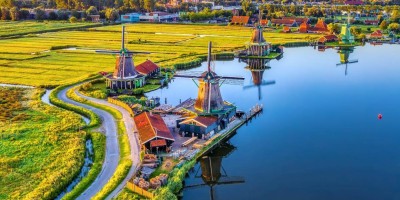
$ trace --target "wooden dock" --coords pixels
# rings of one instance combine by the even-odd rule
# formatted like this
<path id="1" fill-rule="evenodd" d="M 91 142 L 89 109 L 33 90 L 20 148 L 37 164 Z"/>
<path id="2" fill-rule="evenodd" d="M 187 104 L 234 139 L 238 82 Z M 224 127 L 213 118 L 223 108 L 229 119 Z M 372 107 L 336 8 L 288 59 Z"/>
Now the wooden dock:
<path id="1" fill-rule="evenodd" d="M 214 149 L 219 146 L 220 143 L 229 140 L 235 133 L 236 135 L 236 130 L 242 126 L 243 125 L 248 123 L 253 118 L 259 114 L 263 111 L 263 106 L 261 105 L 255 105 L 254 107 L 249 110 L 249 112 L 244 114 L 244 117 L 237 119 L 229 124 L 227 128 L 226 128 L 220 132 L 219 131 L 220 136 L 212 141 L 211 143 L 201 149 L 201 150 L 196 157 L 197 160 L 213 150 Z"/>

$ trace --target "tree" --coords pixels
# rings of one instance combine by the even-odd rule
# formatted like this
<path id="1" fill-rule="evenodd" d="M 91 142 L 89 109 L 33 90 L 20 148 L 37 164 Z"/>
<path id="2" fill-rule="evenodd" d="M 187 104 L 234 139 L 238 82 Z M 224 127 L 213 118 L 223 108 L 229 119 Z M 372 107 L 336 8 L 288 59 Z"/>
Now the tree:
<path id="1" fill-rule="evenodd" d="M 69 17 L 67 12 L 60 10 L 57 12 L 58 18 L 60 20 L 68 20 L 68 16 Z"/>
<path id="2" fill-rule="evenodd" d="M 52 10 L 49 14 L 49 15 L 48 19 L 51 20 L 57 20 L 58 19 L 58 15 L 53 11 Z"/>
<path id="3" fill-rule="evenodd" d="M 398 10 L 393 10 L 391 14 L 390 20 L 392 21 L 390 22 L 398 22 L 398 20 L 400 17 L 400 12 L 399 14 Z"/>
<path id="4" fill-rule="evenodd" d="M 242 0 L 241 3 L 242 9 L 244 13 L 248 16 L 251 16 L 253 14 L 254 8 L 253 8 L 254 6 L 251 0 Z"/>
<path id="5" fill-rule="evenodd" d="M 358 36 L 361 32 L 361 28 L 360 27 L 356 27 L 354 26 L 350 28 L 350 32 L 355 36 Z"/>
<path id="6" fill-rule="evenodd" d="M 117 9 L 114 8 L 110 9 L 112 8 L 108 8 L 106 11 L 105 15 L 108 20 L 111 21 L 117 21 L 115 20 L 119 19 L 119 14 Z"/>
<path id="7" fill-rule="evenodd" d="M 16 21 L 19 20 L 19 11 L 17 7 L 12 7 L 14 8 L 11 8 L 9 12 L 10 12 L 10 17 L 12 21 Z"/>
<path id="8" fill-rule="evenodd" d="M 10 14 L 9 9 L 5 7 L 1 7 L 1 20 L 10 20 Z"/>
<path id="9" fill-rule="evenodd" d="M 331 23 L 327 25 L 327 27 L 330 33 L 334 33 L 338 34 L 340 31 L 340 25 L 335 23 Z"/>
<path id="10" fill-rule="evenodd" d="M 98 15 L 98 11 L 96 7 L 92 6 L 90 6 L 86 11 L 87 15 Z"/>
<path id="11" fill-rule="evenodd" d="M 392 31 L 397 32 L 399 31 L 400 25 L 397 23 L 392 23 L 388 25 L 388 29 Z"/>
<path id="12" fill-rule="evenodd" d="M 15 6 L 16 6 L 15 3 L 15 1 L 13 0 L 0 0 L 0 6 L 2 7 L 11 8 Z"/>
<path id="13" fill-rule="evenodd" d="M 19 10 L 19 18 L 22 19 L 28 19 L 30 14 L 28 10 L 24 9 L 20 9 L 22 10 Z"/>
<path id="14" fill-rule="evenodd" d="M 155 0 L 144 0 L 144 9 L 149 12 L 152 12 L 154 10 L 155 4 Z"/>
<path id="15" fill-rule="evenodd" d="M 379 24 L 380 29 L 385 30 L 387 29 L 388 25 L 385 19 L 384 21 L 382 21 L 380 25 Z"/>
<path id="16" fill-rule="evenodd" d="M 69 18 L 70 23 L 76 23 L 77 22 L 77 18 L 73 16 Z"/>
<path id="17" fill-rule="evenodd" d="M 46 19 L 46 15 L 45 11 L 39 8 L 36 8 L 35 11 L 36 14 L 35 17 L 36 20 L 42 20 Z"/>

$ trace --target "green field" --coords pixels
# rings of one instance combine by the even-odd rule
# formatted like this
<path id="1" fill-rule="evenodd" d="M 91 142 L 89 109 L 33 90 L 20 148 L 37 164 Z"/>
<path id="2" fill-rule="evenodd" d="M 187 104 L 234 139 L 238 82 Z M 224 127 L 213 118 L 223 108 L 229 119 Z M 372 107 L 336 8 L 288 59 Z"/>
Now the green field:
<path id="1" fill-rule="evenodd" d="M 38 90 L 30 89 L 13 89 L 0 87 L 0 108 L 4 109 L 8 112 L 1 112 L 0 125 L 0 199 L 54 199 L 69 183 L 79 171 L 83 163 L 85 148 L 84 144 L 86 136 L 85 131 L 77 132 L 77 127 L 84 124 L 79 116 L 71 112 L 41 103 L 38 99 Z"/>
<path id="2" fill-rule="evenodd" d="M 29 34 L 19 38 L 0 40 L 0 82 L 4 83 L 23 84 L 37 86 L 53 86 L 76 81 L 81 77 L 94 72 L 107 71 L 113 71 L 116 58 L 112 55 L 96 54 L 93 50 L 102 49 L 120 49 L 121 25 L 114 25 L 87 29 L 78 31 L 62 31 L 37 34 Z M 142 62 L 146 59 L 150 59 L 163 67 L 170 67 L 174 64 L 180 62 L 191 61 L 199 55 L 205 55 L 208 41 L 213 41 L 213 52 L 229 52 L 246 47 L 245 43 L 249 40 L 252 32 L 252 28 L 228 26 L 184 25 L 154 24 L 128 24 L 126 30 L 127 49 L 150 52 L 152 54 L 137 54 L 134 59 L 136 64 Z M 310 37 L 318 38 L 318 35 L 296 34 L 287 34 L 268 32 L 264 34 L 266 40 L 274 44 L 292 42 L 304 41 Z M 14 23 L 18 26 L 21 22 L 6 22 L 6 26 L 0 22 L 0 27 L 10 26 Z M 61 49 L 65 46 L 74 46 L 77 48 L 67 49 Z M 34 27 L 26 30 L 35 31 Z M 25 22 L 29 23 L 39 23 L 37 22 Z"/>

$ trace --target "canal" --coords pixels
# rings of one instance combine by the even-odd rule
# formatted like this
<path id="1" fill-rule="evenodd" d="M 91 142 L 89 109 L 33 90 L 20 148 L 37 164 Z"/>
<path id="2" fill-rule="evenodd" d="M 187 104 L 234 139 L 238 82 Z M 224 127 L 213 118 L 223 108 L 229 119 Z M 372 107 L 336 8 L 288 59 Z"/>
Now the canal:
<path id="1" fill-rule="evenodd" d="M 269 61 L 270 68 L 264 71 L 259 71 L 246 69 L 247 63 L 236 61 L 215 61 L 215 71 L 220 75 L 245 77 L 243 84 L 222 84 L 221 89 L 222 97 L 247 112 L 255 104 L 263 104 L 264 109 L 263 113 L 246 126 L 239 128 L 236 135 L 218 151 L 202 164 L 198 164 L 185 181 L 187 185 L 197 186 L 184 189 L 183 199 L 193 200 L 208 199 L 212 196 L 216 199 L 270 199 L 274 200 L 347 199 L 400 199 L 400 101 L 400 69 L 399 58 L 400 46 L 393 45 L 372 46 L 368 45 L 348 51 L 340 51 L 333 49 L 327 49 L 323 52 L 311 47 L 286 48 L 282 59 Z M 197 98 L 197 88 L 191 79 L 177 78 L 166 88 L 152 92 L 148 96 L 160 96 L 164 104 L 165 97 L 168 104 L 175 105 L 189 97 Z M 203 183 L 211 183 L 202 174 L 207 174 L 205 162 L 218 172 L 213 188 Z M 188 71 L 192 73 L 205 70 L 205 63 L 200 67 Z M 346 65 L 336 65 L 347 59 L 347 55 L 350 63 Z M 382 120 L 377 119 L 378 114 L 382 114 Z M 261 73 L 263 82 L 258 81 Z M 261 86 L 254 85 L 257 80 Z"/>

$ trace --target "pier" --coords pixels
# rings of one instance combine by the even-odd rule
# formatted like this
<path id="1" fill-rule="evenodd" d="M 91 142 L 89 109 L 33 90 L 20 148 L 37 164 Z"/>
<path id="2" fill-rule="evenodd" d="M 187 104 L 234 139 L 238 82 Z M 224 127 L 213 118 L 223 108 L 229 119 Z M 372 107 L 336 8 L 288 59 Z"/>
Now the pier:
<path id="1" fill-rule="evenodd" d="M 214 139 L 207 145 L 201 149 L 200 153 L 197 154 L 196 159 L 198 159 L 210 152 L 217 147 L 220 143 L 230 139 L 235 133 L 236 135 L 236 130 L 242 126 L 243 125 L 248 123 L 251 119 L 255 117 L 263 111 L 263 105 L 259 105 L 257 104 L 248 111 L 250 112 L 244 113 L 244 117 L 238 118 L 228 124 L 228 127 L 222 130 L 218 133 L 216 134 L 220 135 Z"/>

